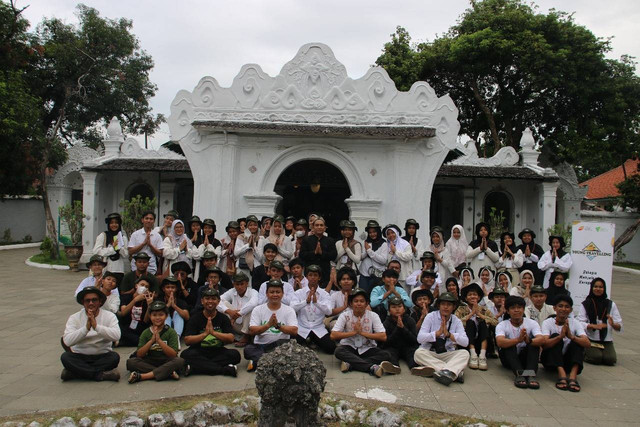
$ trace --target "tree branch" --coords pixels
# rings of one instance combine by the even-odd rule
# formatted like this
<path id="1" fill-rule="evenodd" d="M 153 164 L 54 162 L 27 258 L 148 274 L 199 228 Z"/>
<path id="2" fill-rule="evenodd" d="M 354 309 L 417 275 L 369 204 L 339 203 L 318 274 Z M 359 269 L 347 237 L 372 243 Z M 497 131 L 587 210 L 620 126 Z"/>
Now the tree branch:
<path id="1" fill-rule="evenodd" d="M 494 117 L 493 114 L 480 93 L 479 89 L 478 84 L 475 78 L 470 79 L 470 85 L 473 92 L 475 98 L 487 119 L 490 129 L 492 139 L 494 143 L 495 149 L 496 153 L 501 147 L 501 143 L 498 135 Z"/>

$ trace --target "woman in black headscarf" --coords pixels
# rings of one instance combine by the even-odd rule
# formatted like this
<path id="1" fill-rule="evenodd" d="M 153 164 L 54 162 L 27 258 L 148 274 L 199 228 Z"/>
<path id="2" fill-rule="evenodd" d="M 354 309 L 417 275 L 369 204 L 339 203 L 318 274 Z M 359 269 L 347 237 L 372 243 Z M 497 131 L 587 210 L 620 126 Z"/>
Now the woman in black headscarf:
<path id="1" fill-rule="evenodd" d="M 524 258 L 522 266 L 518 269 L 520 273 L 525 270 L 530 270 L 534 276 L 535 283 L 542 284 L 544 274 L 538 268 L 538 262 L 543 255 L 544 251 L 541 246 L 535 243 L 536 234 L 530 228 L 524 228 L 518 235 L 519 240 L 523 243 L 515 248 L 522 252 Z"/>
<path id="2" fill-rule="evenodd" d="M 491 268 L 493 271 L 495 268 L 495 264 L 499 259 L 499 252 L 497 244 L 489 237 L 491 233 L 491 228 L 489 224 L 484 222 L 480 222 L 475 226 L 476 237 L 477 238 L 470 242 L 466 254 L 467 262 L 474 271 L 475 272 L 479 272 L 481 268 L 486 266 Z"/>
<path id="3" fill-rule="evenodd" d="M 118 286 L 121 281 L 125 272 L 131 271 L 128 264 L 128 241 L 126 235 L 122 229 L 122 219 L 120 213 L 111 213 L 105 218 L 106 230 L 98 235 L 93 250 L 93 254 L 103 257 L 107 264 L 105 270 L 114 273 Z"/>
<path id="4" fill-rule="evenodd" d="M 591 343 L 591 347 L 586 349 L 585 357 L 585 361 L 592 364 L 614 365 L 617 361 L 617 356 L 613 344 L 613 331 L 622 331 L 622 320 L 616 304 L 607 297 L 606 284 L 602 278 L 597 277 L 592 280 L 589 294 L 580 307 L 578 319 L 584 326 Z"/>
<path id="5" fill-rule="evenodd" d="M 556 271 L 551 274 L 549 281 L 547 289 L 545 291 L 547 295 L 546 303 L 551 305 L 555 305 L 555 298 L 559 295 L 569 295 L 570 297 L 570 292 L 566 289 L 565 282 L 568 276 L 566 273 Z"/>

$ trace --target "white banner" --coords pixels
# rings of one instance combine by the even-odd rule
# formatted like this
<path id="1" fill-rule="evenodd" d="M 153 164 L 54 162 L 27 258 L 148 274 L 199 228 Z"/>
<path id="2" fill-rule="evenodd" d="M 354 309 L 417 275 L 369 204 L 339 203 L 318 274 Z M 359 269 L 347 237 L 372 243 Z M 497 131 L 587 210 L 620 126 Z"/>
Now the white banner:
<path id="1" fill-rule="evenodd" d="M 574 304 L 574 310 L 589 294 L 591 281 L 596 277 L 600 277 L 605 280 L 607 296 L 611 299 L 612 293 L 611 285 L 613 258 L 613 249 L 615 233 L 615 225 L 610 223 L 576 221 L 572 226 L 571 247 L 571 255 L 573 263 L 569 275 L 569 288 Z"/>

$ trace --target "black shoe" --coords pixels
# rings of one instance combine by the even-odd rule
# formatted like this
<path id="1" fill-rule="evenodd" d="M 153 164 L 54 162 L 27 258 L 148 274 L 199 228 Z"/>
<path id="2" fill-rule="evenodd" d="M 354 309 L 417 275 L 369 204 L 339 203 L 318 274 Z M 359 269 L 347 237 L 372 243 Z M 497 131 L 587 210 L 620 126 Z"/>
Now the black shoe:
<path id="1" fill-rule="evenodd" d="M 456 382 L 461 383 L 459 384 L 464 384 L 464 371 L 462 371 L 457 377 L 455 381 Z"/>
<path id="2" fill-rule="evenodd" d="M 60 377 L 62 381 L 66 381 L 71 380 L 77 378 L 73 373 L 65 368 L 63 368 Z"/>
<path id="3" fill-rule="evenodd" d="M 443 370 L 435 372 L 433 376 L 436 381 L 446 386 L 448 386 L 455 380 L 456 376 L 451 371 L 444 369 Z"/>
<path id="4" fill-rule="evenodd" d="M 139 372 L 135 371 L 132 371 L 128 379 L 128 383 L 131 384 L 136 383 L 141 381 L 141 375 Z"/>
<path id="5" fill-rule="evenodd" d="M 229 364 L 229 365 L 225 367 L 224 375 L 226 376 L 237 377 L 237 366 L 232 364 Z"/>
<path id="6" fill-rule="evenodd" d="M 120 374 L 116 367 L 115 369 L 110 370 L 102 372 L 98 377 L 98 381 L 114 381 L 116 382 L 120 380 Z"/>
<path id="7" fill-rule="evenodd" d="M 191 374 L 192 370 L 191 366 L 189 364 L 185 364 L 184 369 L 184 374 L 183 372 L 184 377 L 187 377 Z"/>

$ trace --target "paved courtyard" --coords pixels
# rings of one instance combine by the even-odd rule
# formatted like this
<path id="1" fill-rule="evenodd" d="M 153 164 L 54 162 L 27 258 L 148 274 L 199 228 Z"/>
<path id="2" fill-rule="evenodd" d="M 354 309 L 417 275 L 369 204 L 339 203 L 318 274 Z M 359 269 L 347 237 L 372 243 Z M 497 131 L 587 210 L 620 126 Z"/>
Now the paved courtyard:
<path id="1" fill-rule="evenodd" d="M 513 386 L 511 373 L 500 367 L 498 360 L 490 360 L 488 372 L 467 371 L 464 385 L 455 383 L 446 388 L 430 379 L 411 376 L 404 364 L 402 374 L 379 379 L 360 373 L 341 374 L 337 360 L 332 357 L 321 355 L 327 369 L 327 391 L 349 396 L 374 396 L 401 404 L 464 415 L 531 425 L 624 425 L 640 423 L 640 322 L 638 286 L 640 275 L 615 272 L 613 298 L 619 306 L 624 322 L 624 333 L 615 337 L 619 363 L 614 367 L 586 366 L 580 378 L 582 393 L 561 392 L 554 388 L 554 377 L 541 371 L 541 390 L 518 390 Z M 81 406 L 154 399 L 166 397 L 248 389 L 254 388 L 254 375 L 246 372 L 246 361 L 241 362 L 238 378 L 193 376 L 186 379 L 156 383 L 147 382 L 130 385 L 125 381 L 100 383 L 77 381 L 62 383 L 59 376 L 61 370 L 59 341 L 67 316 L 81 308 L 73 297 L 73 292 L 86 273 L 39 269 L 26 266 L 24 261 L 38 249 L 0 251 L 0 325 L 0 416 Z M 132 352 L 131 348 L 119 349 L 121 360 L 119 370 L 126 379 L 124 359 Z"/>

